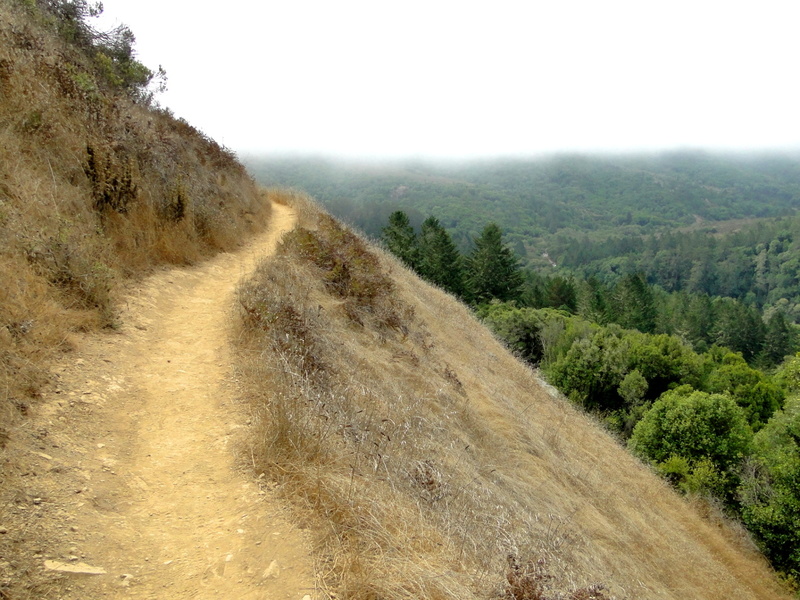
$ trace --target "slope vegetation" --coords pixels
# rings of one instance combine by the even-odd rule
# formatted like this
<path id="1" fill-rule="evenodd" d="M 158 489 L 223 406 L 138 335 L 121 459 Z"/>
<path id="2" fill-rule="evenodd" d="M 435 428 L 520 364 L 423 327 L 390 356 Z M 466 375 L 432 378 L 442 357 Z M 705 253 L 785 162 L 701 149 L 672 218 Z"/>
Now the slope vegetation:
<path id="1" fill-rule="evenodd" d="M 115 325 L 114 300 L 122 280 L 140 275 L 159 263 L 189 263 L 215 251 L 233 248 L 245 233 L 267 219 L 255 215 L 269 210 L 250 177 L 232 154 L 184 122 L 151 107 L 140 76 L 144 67 L 128 56 L 120 65 L 98 49 L 95 39 L 104 40 L 73 13 L 85 3 L 54 0 L 35 2 L 5 0 L 0 5 L 0 273 L 4 284 L 0 290 L 0 449 L 47 377 L 46 364 L 52 354 L 69 348 L 71 332 Z M 121 78 L 117 71 L 123 66 L 138 73 L 132 81 Z"/>
<path id="2" fill-rule="evenodd" d="M 13 502 L 0 509 L 0 519 L 15 553 L 0 563 L 0 581 L 14 582 L 0 588 L 3 597 L 98 598 L 102 597 L 237 598 L 289 597 L 298 600 L 313 587 L 313 574 L 302 532 L 285 520 L 281 506 L 245 475 L 236 472 L 230 443 L 248 417 L 234 405 L 235 389 L 230 383 L 229 311 L 237 281 L 259 258 L 273 251 L 282 231 L 291 228 L 293 216 L 287 207 L 277 206 L 272 228 L 244 251 L 220 255 L 193 267 L 166 269 L 147 278 L 128 294 L 116 334 L 84 337 L 80 349 L 60 362 L 32 421 L 41 435 L 32 457 L 31 469 Z"/>
<path id="3" fill-rule="evenodd" d="M 270 203 L 231 153 L 182 120 L 153 106 L 148 86 L 152 73 L 134 59 L 131 33 L 123 28 L 104 34 L 93 30 L 87 22 L 92 11 L 83 0 L 3 0 L 0 4 L 0 280 L 0 471 L 0 598 L 49 598 L 48 577 L 42 577 L 41 557 L 47 555 L 52 539 L 43 516 L 47 498 L 36 494 L 40 475 L 76 470 L 42 457 L 53 444 L 46 439 L 56 430 L 38 420 L 48 382 L 57 381 L 51 366 L 78 347 L 83 333 L 121 329 L 120 302 L 131 285 L 160 266 L 189 264 L 239 246 L 244 238 L 269 224 Z M 79 415 L 80 404 L 71 399 L 61 417 L 71 424 Z"/>
<path id="4" fill-rule="evenodd" d="M 323 591 L 338 598 L 511 598 L 522 600 L 637 598 L 747 599 L 788 597 L 756 550 L 709 507 L 692 506 L 634 458 L 590 418 L 575 409 L 505 350 L 462 304 L 416 278 L 399 263 L 363 241 L 305 199 L 296 198 L 301 223 L 240 290 L 241 316 L 240 363 L 255 421 L 247 454 L 257 474 L 272 479 L 318 532 L 318 571 Z"/>

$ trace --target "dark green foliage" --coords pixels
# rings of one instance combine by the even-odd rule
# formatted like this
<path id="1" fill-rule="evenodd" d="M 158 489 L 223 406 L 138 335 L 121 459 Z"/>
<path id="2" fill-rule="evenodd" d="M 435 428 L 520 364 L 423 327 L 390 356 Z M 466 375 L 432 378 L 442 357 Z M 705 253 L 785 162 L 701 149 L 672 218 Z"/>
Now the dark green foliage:
<path id="1" fill-rule="evenodd" d="M 639 330 L 645 333 L 651 333 L 655 331 L 656 321 L 656 312 L 653 294 L 642 273 L 626 275 L 616 286 L 613 293 L 613 307 L 611 311 L 614 321 L 626 328 Z"/>
<path id="2" fill-rule="evenodd" d="M 419 270 L 420 266 L 420 251 L 416 235 L 407 214 L 402 211 L 395 211 L 389 217 L 389 222 L 387 227 L 383 228 L 382 238 L 388 249 L 405 263 L 409 267 L 415 270 Z"/>
<path id="3" fill-rule="evenodd" d="M 618 328 L 596 330 L 592 336 L 577 338 L 563 357 L 552 365 L 548 371 L 548 379 L 572 400 L 588 409 L 605 412 L 621 409 L 624 401 L 617 391 L 626 374 L 629 351 L 629 341 Z"/>
<path id="4" fill-rule="evenodd" d="M 494 300 L 503 301 L 522 299 L 524 282 L 518 259 L 503 242 L 501 229 L 491 222 L 474 241 L 475 246 L 468 258 L 464 259 L 447 231 L 436 217 L 430 216 L 422 224 L 420 236 L 416 237 L 407 215 L 401 211 L 396 211 L 389 216 L 389 223 L 383 230 L 383 238 L 387 246 L 392 252 L 426 279 L 462 299 L 468 299 L 477 305 Z M 557 279 L 551 282 L 548 296 L 560 305 L 566 303 L 573 312 L 577 303 L 575 288 L 571 281 Z"/>
<path id="5" fill-rule="evenodd" d="M 713 303 L 714 320 L 713 339 L 716 344 L 741 353 L 747 361 L 751 361 L 760 353 L 763 345 L 765 330 L 763 322 L 757 310 L 729 298 L 717 298 Z"/>
<path id="6" fill-rule="evenodd" d="M 794 347 L 793 335 L 782 312 L 775 310 L 766 322 L 764 341 L 762 348 L 762 357 L 764 362 L 769 365 L 775 365 L 780 363 L 788 356 L 792 354 Z"/>
<path id="7" fill-rule="evenodd" d="M 664 334 L 652 335 L 644 335 L 633 332 L 628 335 L 632 339 L 629 360 L 629 369 L 638 370 L 648 383 L 648 398 L 653 399 L 657 398 L 672 386 L 679 384 L 689 384 L 695 386 L 699 384 L 701 372 L 701 358 L 684 343 L 676 337 Z"/>
<path id="8" fill-rule="evenodd" d="M 426 279 L 458 297 L 464 297 L 466 292 L 466 285 L 462 257 L 452 240 L 449 234 L 436 218 L 432 216 L 424 220 L 419 241 L 419 248 L 420 256 L 419 273 Z"/>
<path id="9" fill-rule="evenodd" d="M 646 334 L 633 330 L 625 330 L 616 325 L 602 327 L 558 311 L 520 307 L 507 303 L 493 303 L 479 307 L 478 315 L 519 356 L 533 364 L 540 364 L 552 384 L 577 403 L 604 416 L 610 427 L 627 437 L 643 412 L 642 407 L 676 386 L 685 385 L 709 393 L 727 394 L 740 406 L 753 429 L 758 430 L 782 404 L 793 373 L 790 360 L 781 371 L 780 378 L 773 378 L 747 364 L 741 355 L 717 346 L 701 356 L 677 337 L 664 334 Z"/>
<path id="10" fill-rule="evenodd" d="M 612 300 L 610 290 L 596 278 L 590 277 L 577 287 L 576 294 L 576 305 L 577 313 L 587 320 L 602 324 L 608 321 L 611 315 Z"/>
<path id="11" fill-rule="evenodd" d="M 498 303 L 484 304 L 478 308 L 477 313 L 479 317 L 495 334 L 503 340 L 512 352 L 524 360 L 535 365 L 539 364 L 544 357 L 544 349 L 541 336 L 541 330 L 549 318 L 541 311 L 529 308 L 518 308 Z"/>
<path id="12" fill-rule="evenodd" d="M 590 333 L 576 337 L 567 351 L 546 367 L 549 380 L 570 398 L 585 407 L 605 415 L 617 413 L 610 424 L 624 435 L 632 425 L 630 421 L 640 403 L 656 399 L 671 386 L 682 384 L 698 384 L 700 377 L 700 358 L 678 339 L 667 335 L 647 335 L 635 331 L 623 330 L 615 326 L 593 328 Z"/>
<path id="13" fill-rule="evenodd" d="M 739 481 L 739 473 L 742 462 L 750 453 L 752 434 L 743 411 L 729 396 L 721 394 L 709 394 L 684 386 L 662 395 L 634 428 L 628 445 L 634 453 L 660 467 L 663 472 L 677 479 L 676 483 L 700 487 L 726 499 L 732 498 Z"/>
<path id="14" fill-rule="evenodd" d="M 745 412 L 749 423 L 755 431 L 759 430 L 782 405 L 784 399 L 784 395 L 780 388 L 761 372 L 748 366 L 740 354 L 726 353 L 720 362 L 716 362 L 711 366 L 712 372 L 706 377 L 705 390 L 712 392 L 729 394 Z"/>
<path id="15" fill-rule="evenodd" d="M 743 520 L 775 567 L 796 579 L 800 577 L 800 479 L 800 398 L 795 398 L 788 402 L 784 410 L 776 413 L 766 426 L 755 436 L 753 457 L 745 473 L 740 491 L 741 512 Z"/>
<path id="16" fill-rule="evenodd" d="M 478 304 L 492 300 L 507 301 L 519 299 L 522 293 L 523 280 L 518 259 L 510 248 L 504 245 L 500 228 L 494 223 L 490 223 L 484 227 L 480 236 L 474 240 L 475 247 L 468 259 L 468 277 L 471 296 L 474 302 Z"/>
<path id="17" fill-rule="evenodd" d="M 789 357 L 776 369 L 775 376 L 776 383 L 790 395 L 794 396 L 800 393 L 800 352 L 797 355 Z"/>
<path id="18" fill-rule="evenodd" d="M 551 278 L 547 287 L 545 297 L 547 306 L 573 313 L 577 312 L 578 303 L 578 299 L 576 287 L 572 279 L 557 276 Z"/>

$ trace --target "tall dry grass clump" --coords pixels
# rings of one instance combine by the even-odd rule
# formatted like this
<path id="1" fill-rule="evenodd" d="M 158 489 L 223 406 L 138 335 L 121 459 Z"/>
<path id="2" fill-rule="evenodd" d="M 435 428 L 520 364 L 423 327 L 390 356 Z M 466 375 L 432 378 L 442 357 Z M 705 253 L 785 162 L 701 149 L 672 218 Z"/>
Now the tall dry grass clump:
<path id="1" fill-rule="evenodd" d="M 246 457 L 257 475 L 272 480 L 318 533 L 318 570 L 322 588 L 330 598 L 376 599 L 423 598 L 440 599 L 491 598 L 529 600 L 638 598 L 713 599 L 786 597 L 761 557 L 724 533 L 720 525 L 701 519 L 686 503 L 585 416 L 544 387 L 531 371 L 517 361 L 457 301 L 417 279 L 407 270 L 298 195 L 301 226 L 285 237 L 276 256 L 264 262 L 238 292 L 241 306 L 240 365 L 255 423 Z"/>
<path id="2" fill-rule="evenodd" d="M 65 2 L 38 2 L 31 0 L 7 0 L 0 5 L 0 276 L 4 283 L 0 292 L 0 449 L 46 377 L 47 358 L 70 345 L 70 332 L 114 325 L 114 295 L 121 280 L 140 275 L 159 263 L 189 263 L 211 252 L 234 248 L 245 233 L 264 224 L 269 205 L 232 154 L 186 123 L 152 107 L 108 78 L 85 46 L 65 39 L 66 22 L 54 10 Z"/>

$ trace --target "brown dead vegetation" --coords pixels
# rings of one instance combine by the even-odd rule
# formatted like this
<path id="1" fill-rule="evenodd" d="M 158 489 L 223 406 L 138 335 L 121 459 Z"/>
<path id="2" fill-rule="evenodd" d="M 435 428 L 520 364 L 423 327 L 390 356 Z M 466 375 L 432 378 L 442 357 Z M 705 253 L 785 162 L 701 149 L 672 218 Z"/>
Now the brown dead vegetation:
<path id="1" fill-rule="evenodd" d="M 301 196 L 294 196 L 301 227 L 285 237 L 277 256 L 262 264 L 253 278 L 241 286 L 240 368 L 255 424 L 247 458 L 255 473 L 274 481 L 318 532 L 318 569 L 322 588 L 330 598 L 380 599 L 419 598 L 444 599 L 486 598 L 532 600 L 658 598 L 722 600 L 787 597 L 759 554 L 723 522 L 704 518 L 592 421 L 543 385 L 531 370 L 513 358 L 457 301 L 417 279 L 399 263 L 352 234 Z"/>
<path id="2" fill-rule="evenodd" d="M 187 264 L 215 252 L 236 247 L 247 233 L 266 225 L 270 204 L 234 156 L 195 128 L 163 111 L 143 105 L 121 90 L 106 86 L 82 49 L 59 38 L 37 2 L 6 0 L 0 4 L 0 281 L 0 450 L 0 523 L 4 504 L 12 500 L 21 476 L 27 473 L 25 448 L 33 434 L 26 420 L 47 377 L 51 357 L 73 347 L 75 332 L 115 326 L 115 301 L 123 283 L 165 263 Z M 0 569 L 0 597 L 24 597 L 23 583 L 5 586 Z M 9 536 L 0 536 L 0 556 L 14 556 L 6 545 Z M 23 565 L 12 566 L 12 571 L 24 572 Z"/>
<path id="3" fill-rule="evenodd" d="M 232 248 L 255 223 L 263 224 L 267 206 L 248 175 L 232 154 L 195 129 L 164 112 L 139 105 L 119 91 L 104 89 L 81 50 L 64 42 L 43 25 L 41 14 L 31 4 L 6 2 L 0 8 L 0 277 L 5 282 L 0 291 L 0 407 L 6 434 L 16 408 L 28 401 L 46 376 L 42 364 L 48 354 L 68 347 L 70 331 L 114 325 L 114 293 L 122 279 L 136 276 L 161 263 L 189 263 L 210 252 Z"/>

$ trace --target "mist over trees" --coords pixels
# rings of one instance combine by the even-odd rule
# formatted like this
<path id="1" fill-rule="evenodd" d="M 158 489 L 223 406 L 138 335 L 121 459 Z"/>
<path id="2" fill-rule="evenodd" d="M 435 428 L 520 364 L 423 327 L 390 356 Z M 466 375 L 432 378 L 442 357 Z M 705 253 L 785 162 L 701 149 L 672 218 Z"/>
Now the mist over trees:
<path id="1" fill-rule="evenodd" d="M 700 152 L 678 152 L 646 156 L 559 156 L 540 160 L 490 161 L 461 164 L 440 164 L 412 162 L 365 166 L 315 159 L 250 159 L 247 163 L 262 183 L 302 187 L 324 203 L 334 214 L 378 239 L 392 211 L 403 211 L 417 230 L 428 215 L 435 215 L 464 255 L 488 222 L 494 222 L 504 231 L 504 240 L 525 266 L 562 277 L 593 278 L 611 287 L 622 277 L 643 273 L 648 284 L 668 291 L 735 298 L 762 311 L 780 310 L 789 322 L 800 322 L 800 236 L 800 220 L 794 214 L 800 203 L 800 157 L 791 155 L 717 155 Z"/>

